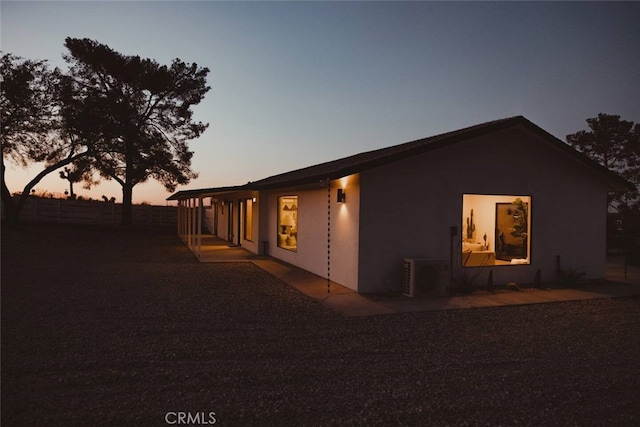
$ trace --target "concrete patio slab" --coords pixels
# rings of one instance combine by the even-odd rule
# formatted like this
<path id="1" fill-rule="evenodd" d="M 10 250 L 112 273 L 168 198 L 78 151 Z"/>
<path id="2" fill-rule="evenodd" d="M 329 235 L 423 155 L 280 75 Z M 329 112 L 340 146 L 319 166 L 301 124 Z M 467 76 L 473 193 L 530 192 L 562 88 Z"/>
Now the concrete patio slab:
<path id="1" fill-rule="evenodd" d="M 519 291 L 501 289 L 491 292 L 480 290 L 468 295 L 437 298 L 411 298 L 399 295 L 389 296 L 363 295 L 343 286 L 314 274 L 268 256 L 259 256 L 239 247 L 230 246 L 228 242 L 213 236 L 206 236 L 202 241 L 199 258 L 201 262 L 250 262 L 276 277 L 286 284 L 333 310 L 347 316 L 368 316 L 408 312 L 431 311 L 534 304 L 640 295 L 640 267 L 628 267 L 625 276 L 622 257 L 610 257 L 607 261 L 607 281 L 586 287 L 569 289 L 563 288 L 525 288 Z"/>
<path id="2" fill-rule="evenodd" d="M 287 264 L 271 259 L 256 259 L 251 262 L 302 293 L 314 299 L 337 312 L 350 316 L 365 316 L 394 313 L 394 311 L 345 287 L 334 282 L 327 283 L 327 280 L 316 275 Z"/>

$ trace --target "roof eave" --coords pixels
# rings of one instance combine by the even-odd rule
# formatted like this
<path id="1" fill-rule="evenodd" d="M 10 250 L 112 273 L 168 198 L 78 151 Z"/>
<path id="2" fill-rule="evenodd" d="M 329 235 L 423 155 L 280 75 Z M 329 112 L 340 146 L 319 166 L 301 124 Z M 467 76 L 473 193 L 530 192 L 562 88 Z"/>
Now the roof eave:
<path id="1" fill-rule="evenodd" d="M 166 199 L 167 201 L 178 200 L 183 200 L 192 198 L 203 197 L 207 197 L 226 193 L 230 193 L 238 191 L 246 190 L 250 190 L 250 183 L 244 185 L 238 186 L 218 187 L 201 189 L 189 190 L 182 190 L 175 193 L 170 196 Z"/>
<path id="2" fill-rule="evenodd" d="M 181 191 L 170 196 L 167 200 L 178 200 L 205 195 L 213 195 L 242 190 L 268 190 L 295 187 L 319 183 L 328 179 L 333 180 L 388 164 L 419 154 L 434 150 L 482 135 L 515 126 L 521 125 L 559 148 L 572 157 L 592 167 L 604 176 L 611 191 L 626 191 L 635 189 L 635 185 L 576 150 L 522 116 L 516 116 L 409 142 L 398 146 L 394 146 L 358 154 L 344 158 L 272 176 L 255 182 L 240 186 Z"/>
<path id="3" fill-rule="evenodd" d="M 524 119 L 523 125 L 545 139 L 555 143 L 561 149 L 574 158 L 586 164 L 604 176 L 607 182 L 607 185 L 611 191 L 632 191 L 636 190 L 636 186 L 617 173 L 605 167 L 585 154 L 575 149 L 568 144 L 526 119 Z"/>

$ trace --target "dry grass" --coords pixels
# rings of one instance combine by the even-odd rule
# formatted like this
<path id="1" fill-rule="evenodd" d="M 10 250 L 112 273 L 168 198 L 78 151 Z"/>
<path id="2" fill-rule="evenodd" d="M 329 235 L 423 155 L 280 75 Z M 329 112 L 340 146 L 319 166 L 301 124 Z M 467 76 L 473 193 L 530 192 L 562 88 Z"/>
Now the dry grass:
<path id="1" fill-rule="evenodd" d="M 631 298 L 355 318 L 345 318 L 315 303 L 249 263 L 199 264 L 173 234 L 144 231 L 133 233 L 94 229 L 34 227 L 2 232 L 2 425 L 164 425 L 167 411 L 216 412 L 217 425 L 444 425 L 569 425 L 631 425 L 640 419 L 637 395 L 640 390 L 640 369 L 636 360 L 640 350 L 640 300 Z"/>

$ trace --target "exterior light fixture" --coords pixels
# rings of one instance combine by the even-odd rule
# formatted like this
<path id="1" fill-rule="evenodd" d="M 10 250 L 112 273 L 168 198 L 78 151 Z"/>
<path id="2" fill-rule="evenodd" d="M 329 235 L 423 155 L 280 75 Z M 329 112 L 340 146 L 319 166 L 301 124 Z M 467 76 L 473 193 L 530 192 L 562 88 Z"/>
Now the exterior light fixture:
<path id="1" fill-rule="evenodd" d="M 338 188 L 337 191 L 337 202 L 340 203 L 345 203 L 346 199 L 346 195 L 343 189 L 342 188 Z"/>
<path id="2" fill-rule="evenodd" d="M 253 197 L 252 200 L 253 203 L 256 203 L 257 202 L 257 198 L 255 197 Z"/>

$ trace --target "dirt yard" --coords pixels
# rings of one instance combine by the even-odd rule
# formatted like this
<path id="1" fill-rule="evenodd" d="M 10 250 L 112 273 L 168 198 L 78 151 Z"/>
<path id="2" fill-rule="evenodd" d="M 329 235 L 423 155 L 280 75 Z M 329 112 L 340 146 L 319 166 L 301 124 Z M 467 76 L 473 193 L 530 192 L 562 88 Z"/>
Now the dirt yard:
<path id="1" fill-rule="evenodd" d="M 639 425 L 640 362 L 640 299 L 626 298 L 508 307 L 400 314 L 351 319 L 334 313 L 248 263 L 199 264 L 173 234 L 38 226 L 2 231 L 1 285 L 2 289 L 2 426 L 59 425 L 175 425 L 179 419 L 224 426 L 343 425 Z"/>

